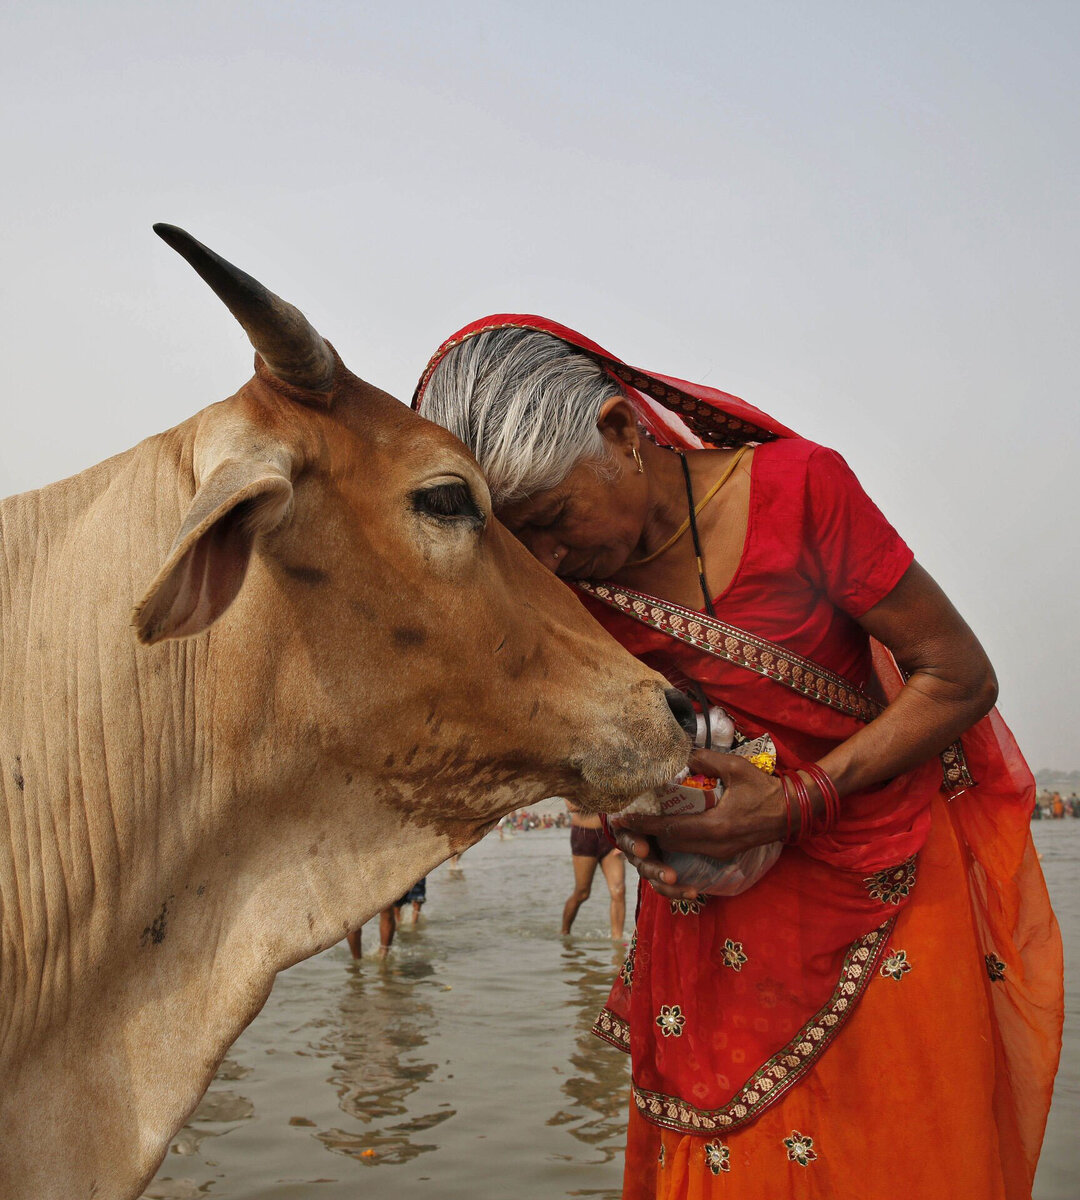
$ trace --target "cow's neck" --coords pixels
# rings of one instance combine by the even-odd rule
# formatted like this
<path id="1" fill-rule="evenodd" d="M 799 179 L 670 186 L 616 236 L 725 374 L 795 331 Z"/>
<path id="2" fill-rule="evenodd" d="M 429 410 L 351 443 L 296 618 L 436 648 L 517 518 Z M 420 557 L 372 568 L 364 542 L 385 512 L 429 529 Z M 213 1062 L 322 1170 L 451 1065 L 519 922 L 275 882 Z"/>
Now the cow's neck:
<path id="1" fill-rule="evenodd" d="M 17 985 L 29 981 L 40 1003 L 23 1004 L 5 988 L 0 1045 L 25 1044 L 62 1018 L 73 985 L 91 965 L 95 951 L 122 910 L 130 879 L 154 872 L 145 850 L 159 839 L 160 791 L 177 765 L 173 753 L 186 707 L 164 697 L 169 682 L 153 676 L 139 657 L 128 619 L 132 593 L 142 586 L 184 503 L 176 488 L 178 440 L 164 434 L 66 481 L 3 502 L 0 508 L 4 589 L 0 633 L 0 749 L 5 807 L 11 834 L 11 861 L 0 867 L 4 887 L 4 954 L 20 967 L 11 974 Z"/>

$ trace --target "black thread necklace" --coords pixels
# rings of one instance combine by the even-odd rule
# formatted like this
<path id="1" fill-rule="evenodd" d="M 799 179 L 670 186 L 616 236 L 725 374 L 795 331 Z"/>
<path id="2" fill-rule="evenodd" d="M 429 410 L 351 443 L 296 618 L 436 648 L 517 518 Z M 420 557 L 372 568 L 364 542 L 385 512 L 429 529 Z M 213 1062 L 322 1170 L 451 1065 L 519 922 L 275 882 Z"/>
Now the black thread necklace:
<path id="1" fill-rule="evenodd" d="M 716 617 L 710 591 L 706 579 L 704 561 L 697 524 L 690 469 L 684 452 L 679 449 L 678 453 L 681 461 L 687 495 L 689 514 L 690 527 L 695 553 L 699 582 L 704 600 L 704 607 L 707 614 L 711 617 Z"/>

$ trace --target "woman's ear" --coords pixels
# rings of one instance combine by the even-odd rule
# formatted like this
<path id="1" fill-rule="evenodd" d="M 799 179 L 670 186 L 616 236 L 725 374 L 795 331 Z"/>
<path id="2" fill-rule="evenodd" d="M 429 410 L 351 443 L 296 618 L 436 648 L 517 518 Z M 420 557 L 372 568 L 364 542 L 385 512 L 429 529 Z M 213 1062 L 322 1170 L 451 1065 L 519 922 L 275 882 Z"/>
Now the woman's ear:
<path id="1" fill-rule="evenodd" d="M 638 445 L 639 440 L 637 415 L 629 401 L 623 396 L 615 396 L 606 401 L 601 408 L 597 420 L 597 427 L 603 437 L 612 443 L 612 449 L 620 449 L 629 454 L 632 448 Z"/>

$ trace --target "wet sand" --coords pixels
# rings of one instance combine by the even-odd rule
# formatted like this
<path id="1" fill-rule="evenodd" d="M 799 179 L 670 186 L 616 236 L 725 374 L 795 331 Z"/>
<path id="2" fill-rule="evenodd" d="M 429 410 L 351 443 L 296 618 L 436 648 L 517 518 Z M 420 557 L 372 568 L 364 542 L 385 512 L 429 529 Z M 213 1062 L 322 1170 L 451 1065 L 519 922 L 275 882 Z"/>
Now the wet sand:
<path id="1" fill-rule="evenodd" d="M 622 957 L 607 936 L 607 892 L 600 875 L 570 939 L 557 936 L 561 906 L 572 885 L 567 831 L 533 831 L 501 843 L 491 837 L 464 856 L 464 879 L 442 867 L 429 879 L 426 915 L 416 930 L 405 925 L 386 964 L 369 957 L 354 966 L 343 944 L 282 974 L 261 1015 L 236 1043 L 194 1118 L 175 1140 L 147 1198 L 179 1200 L 206 1195 L 242 1200 L 476 1199 L 550 1200 L 554 1197 L 619 1198 L 628 1077 L 625 1058 L 587 1033 Z M 1035 1192 L 1036 1200 L 1074 1200 L 1080 1192 L 1080 946 L 1080 821 L 1038 822 L 1033 829 L 1066 938 L 1067 1042 Z M 369 954 L 378 943 L 377 922 L 365 929 Z"/>

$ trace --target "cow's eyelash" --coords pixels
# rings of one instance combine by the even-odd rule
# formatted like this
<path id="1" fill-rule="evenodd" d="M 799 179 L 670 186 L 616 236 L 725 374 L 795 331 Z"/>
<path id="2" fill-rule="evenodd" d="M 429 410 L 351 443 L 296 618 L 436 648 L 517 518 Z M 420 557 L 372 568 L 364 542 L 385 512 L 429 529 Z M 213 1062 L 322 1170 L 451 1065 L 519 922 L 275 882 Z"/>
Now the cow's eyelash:
<path id="1" fill-rule="evenodd" d="M 445 520 L 467 520 L 476 524 L 483 524 L 484 515 L 477 505 L 467 485 L 463 482 L 454 482 L 421 489 L 413 493 L 412 500 L 414 509 L 422 514 Z"/>

